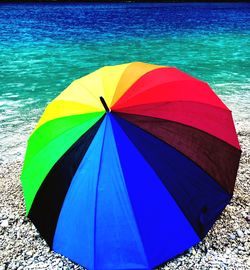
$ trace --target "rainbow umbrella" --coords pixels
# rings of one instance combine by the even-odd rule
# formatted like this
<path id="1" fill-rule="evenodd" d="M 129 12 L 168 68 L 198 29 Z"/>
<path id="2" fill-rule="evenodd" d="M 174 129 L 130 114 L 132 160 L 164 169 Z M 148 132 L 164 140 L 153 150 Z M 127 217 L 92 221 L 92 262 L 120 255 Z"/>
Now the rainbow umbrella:
<path id="1" fill-rule="evenodd" d="M 135 62 L 121 65 L 104 67 L 75 81 L 49 104 L 29 139 L 25 160 L 21 177 L 23 188 L 27 214 L 52 249 L 89 269 L 151 269 L 186 250 L 200 241 L 207 233 L 232 197 L 241 152 L 236 133 L 231 112 L 207 84 L 175 68 Z"/>

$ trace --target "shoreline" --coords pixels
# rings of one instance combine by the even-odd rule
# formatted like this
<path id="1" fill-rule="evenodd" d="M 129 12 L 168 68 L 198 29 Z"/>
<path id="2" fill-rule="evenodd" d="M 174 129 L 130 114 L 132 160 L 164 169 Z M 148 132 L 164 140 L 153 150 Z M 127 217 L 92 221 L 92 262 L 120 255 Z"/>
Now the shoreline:
<path id="1" fill-rule="evenodd" d="M 242 151 L 241 159 L 236 182 L 235 189 L 232 200 L 203 241 L 198 244 L 181 255 L 176 257 L 157 269 L 189 269 L 193 268 L 198 269 L 247 269 L 250 265 L 250 259 L 247 252 L 250 248 L 250 215 L 249 208 L 250 204 L 248 195 L 250 184 L 250 127 L 248 119 L 244 121 L 235 121 L 237 131 Z M 51 251 L 45 242 L 40 236 L 34 226 L 25 215 L 25 211 L 20 179 L 19 179 L 22 166 L 22 161 L 11 161 L 0 164 L 0 270 L 7 269 L 16 269 L 20 270 L 25 269 L 84 269 L 73 263 L 64 257 Z"/>
<path id="2" fill-rule="evenodd" d="M 30 122 L 26 121 L 20 121 L 20 116 L 17 114 L 15 119 L 12 118 L 7 120 L 3 119 L 2 132 L 2 143 L 0 146 L 0 165 L 3 164 L 10 163 L 16 160 L 21 162 L 23 161 L 28 139 L 36 125 L 39 119 L 43 112 L 44 108 L 36 108 L 32 111 L 30 116 L 27 115 L 26 118 L 30 117 Z M 245 90 L 239 93 L 219 94 L 223 89 L 225 87 L 231 88 L 228 84 L 211 85 L 212 88 L 219 97 L 232 112 L 233 117 L 236 129 L 240 133 L 242 129 L 241 126 L 250 126 L 250 114 L 249 110 L 250 104 L 250 97 L 249 84 L 246 84 L 245 89 L 239 86 L 239 90 Z M 235 88 L 239 85 L 236 85 Z"/>

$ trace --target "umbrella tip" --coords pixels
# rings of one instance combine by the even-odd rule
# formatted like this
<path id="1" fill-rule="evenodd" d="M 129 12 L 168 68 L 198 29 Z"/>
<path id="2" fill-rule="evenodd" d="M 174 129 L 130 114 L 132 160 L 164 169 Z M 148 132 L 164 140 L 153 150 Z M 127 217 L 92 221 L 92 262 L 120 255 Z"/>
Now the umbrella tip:
<path id="1" fill-rule="evenodd" d="M 101 96 L 100 95 L 100 99 L 104 108 L 106 111 L 106 112 L 110 112 L 110 111 L 109 107 L 108 107 L 106 102 L 104 98 Z"/>

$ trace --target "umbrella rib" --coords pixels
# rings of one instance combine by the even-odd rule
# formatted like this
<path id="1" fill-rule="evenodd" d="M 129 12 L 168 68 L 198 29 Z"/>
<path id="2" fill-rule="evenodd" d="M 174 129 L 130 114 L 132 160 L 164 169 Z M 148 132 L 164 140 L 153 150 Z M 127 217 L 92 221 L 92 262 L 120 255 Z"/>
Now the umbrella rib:
<path id="1" fill-rule="evenodd" d="M 222 100 L 220 99 L 209 85 L 209 84 L 203 81 L 196 79 L 195 80 L 191 79 L 183 79 L 181 80 L 161 83 L 142 90 L 139 92 L 130 94 L 126 99 L 120 102 L 120 100 L 124 99 L 126 96 L 126 94 L 131 92 L 129 88 L 122 96 L 121 96 L 119 100 L 117 100 L 115 104 L 112 105 L 112 107 L 116 107 L 117 104 L 119 104 L 118 107 L 126 107 L 126 105 L 123 105 L 131 101 L 131 99 L 136 98 L 142 94 L 149 91 L 152 91 L 152 89 L 157 88 L 157 87 L 166 85 L 167 86 L 181 82 L 193 82 L 201 84 L 199 85 L 204 85 L 209 88 L 205 90 L 209 90 L 212 92 L 209 94 L 213 94 L 215 99 L 216 100 L 220 102 L 220 105 L 222 104 L 224 106 L 218 106 L 214 104 L 213 106 L 226 110 L 229 110 Z M 208 104 L 207 103 L 200 101 L 198 101 L 196 102 Z M 130 87 L 131 88 L 133 85 Z"/>
<path id="2" fill-rule="evenodd" d="M 96 234 L 96 216 L 97 202 L 98 190 L 99 180 L 101 169 L 102 157 L 103 153 L 104 143 L 106 131 L 107 121 L 105 123 L 105 129 L 104 129 L 102 145 L 100 157 L 100 163 L 98 172 L 97 176 L 96 191 L 95 203 L 94 218 L 94 237 L 93 246 L 94 244 L 93 253 L 94 251 L 93 258 L 93 269 L 95 269 L 95 254 Z"/>
<path id="3" fill-rule="evenodd" d="M 150 115 L 140 114 L 137 112 L 134 113 L 130 111 L 129 112 L 123 111 L 119 109 L 112 110 L 114 114 L 115 113 L 122 113 L 131 115 L 135 115 L 147 117 L 147 116 L 150 117 L 157 119 L 162 119 L 168 121 L 170 121 L 174 123 L 178 123 L 186 126 L 194 128 L 210 135 L 222 141 L 235 148 L 236 149 L 240 150 L 240 147 L 237 147 L 229 142 L 221 138 L 220 138 L 213 134 L 209 133 L 209 132 L 196 127 L 173 120 L 164 118 L 162 118 Z M 232 111 L 228 109 L 227 110 L 207 103 L 200 102 L 186 101 L 179 100 L 177 101 L 171 101 L 166 103 L 186 102 L 191 102 L 195 103 L 202 104 L 215 108 L 231 114 L 231 118 L 232 116 Z M 135 105 L 131 106 L 123 107 L 125 109 L 133 109 L 133 107 L 135 107 L 143 105 L 149 105 L 145 103 L 144 103 L 134 106 Z M 156 105 L 159 107 L 163 102 L 158 102 L 154 103 L 149 104 L 151 105 Z M 239 145 L 239 142 L 238 143 Z"/>
<path id="4" fill-rule="evenodd" d="M 150 105 L 150 106 L 154 105 L 159 107 L 159 106 L 171 103 L 182 102 L 189 102 L 201 104 L 213 107 L 220 110 L 232 112 L 229 108 L 222 108 L 217 106 L 213 104 L 200 101 L 195 101 L 190 99 L 184 100 L 178 99 L 178 100 L 160 101 L 153 102 L 147 103 L 149 102 L 143 103 L 139 103 L 136 105 L 124 105 L 118 108 L 119 109 L 115 109 L 112 111 L 118 112 L 122 109 L 132 108 L 141 106 L 146 105 Z"/>
<path id="5" fill-rule="evenodd" d="M 168 82 L 163 82 L 150 87 L 142 90 L 136 93 L 133 93 L 134 91 L 124 100 L 121 102 L 127 102 L 131 99 L 141 94 L 146 92 L 147 91 L 152 90 L 154 88 L 165 85 L 166 84 L 170 84 L 178 82 L 194 81 L 195 80 L 190 78 L 188 79 L 176 80 Z M 121 99 L 122 99 L 131 92 L 131 88 L 135 86 L 134 85 L 142 78 L 139 78 L 138 80 L 134 82 L 135 83 L 131 85 L 116 102 L 116 103 L 112 105 L 114 106 L 118 103 L 119 103 Z M 199 82 L 206 83 L 197 79 L 194 79 Z"/>
<path id="6" fill-rule="evenodd" d="M 168 145 L 173 148 L 181 154 L 192 161 L 192 162 L 207 174 L 218 184 L 225 190 L 225 187 L 223 187 L 216 177 L 215 177 L 210 173 L 205 170 L 198 162 L 191 158 L 189 158 L 191 157 L 180 150 L 175 146 L 159 137 L 158 137 L 149 131 L 131 122 L 127 119 L 120 115 L 116 113 L 117 115 L 122 118 L 126 121 L 130 123 L 145 132 L 148 133 L 156 139 L 157 139 Z M 159 118 L 154 118 L 157 119 L 167 121 L 185 126 L 189 128 L 191 128 L 196 129 L 202 133 L 204 133 L 214 138 L 235 150 L 238 151 L 239 154 L 241 154 L 241 149 L 239 149 L 217 137 L 212 135 L 211 134 L 204 131 L 188 125 L 174 121 L 161 119 Z M 142 116 L 146 118 L 148 117 L 146 116 Z M 231 194 L 229 191 L 228 194 Z"/>

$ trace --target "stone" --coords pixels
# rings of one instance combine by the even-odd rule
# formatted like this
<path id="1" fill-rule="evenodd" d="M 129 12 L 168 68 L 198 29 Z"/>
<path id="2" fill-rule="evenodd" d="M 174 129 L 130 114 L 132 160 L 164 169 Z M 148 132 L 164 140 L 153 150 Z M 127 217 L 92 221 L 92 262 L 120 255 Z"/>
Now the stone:
<path id="1" fill-rule="evenodd" d="M 237 229 L 236 232 L 239 237 L 243 237 L 244 235 L 245 234 L 241 231 L 243 230 Z"/>
<path id="2" fill-rule="evenodd" d="M 9 224 L 8 219 L 6 219 L 1 222 L 1 227 L 4 227 L 5 228 L 9 226 Z"/>
<path id="3" fill-rule="evenodd" d="M 32 256 L 33 254 L 33 252 L 31 250 L 25 253 L 29 256 Z"/>
<path id="4" fill-rule="evenodd" d="M 232 233 L 231 232 L 230 237 L 233 241 L 235 238 L 236 238 L 234 234 Z"/>

